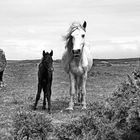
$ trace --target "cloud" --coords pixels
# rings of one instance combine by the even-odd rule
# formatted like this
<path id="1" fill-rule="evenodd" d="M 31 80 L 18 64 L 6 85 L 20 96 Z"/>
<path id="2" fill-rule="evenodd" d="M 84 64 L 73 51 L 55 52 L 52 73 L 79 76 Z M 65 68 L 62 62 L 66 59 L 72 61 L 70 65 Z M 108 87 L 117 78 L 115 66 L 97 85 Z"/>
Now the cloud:
<path id="1" fill-rule="evenodd" d="M 128 36 L 124 37 L 120 37 L 110 38 L 110 42 L 113 43 L 127 43 L 125 42 L 131 43 L 138 42 L 136 41 L 140 42 L 140 36 Z"/>
<path id="2" fill-rule="evenodd" d="M 54 58 L 61 58 L 64 48 L 64 43 L 61 38 L 65 33 L 73 21 L 80 21 L 87 20 L 87 35 L 92 42 L 93 53 L 95 57 L 102 58 L 108 58 L 133 57 L 140 56 L 140 17 L 139 19 L 140 11 L 140 0 L 119 0 L 115 1 L 109 0 L 73 0 L 69 1 L 63 0 L 5 0 L 4 1 L 0 0 L 0 7 L 0 45 L 6 52 L 8 59 L 31 59 L 40 58 L 40 54 L 43 49 L 49 50 L 54 49 Z"/>
<path id="3" fill-rule="evenodd" d="M 140 38 L 138 37 L 132 37 L 132 38 L 130 37 L 126 38 L 128 37 L 122 38 L 124 37 L 120 38 L 122 37 L 118 38 L 114 38 L 111 40 L 95 40 L 97 41 L 93 42 L 92 49 L 94 53 L 93 53 L 95 58 L 121 58 L 136 57 L 140 57 Z"/>
<path id="4" fill-rule="evenodd" d="M 44 50 L 49 51 L 52 49 L 48 46 L 51 46 L 49 41 L 37 40 L 28 40 L 14 39 L 11 39 L 3 41 L 2 45 L 4 50 L 6 53 L 6 57 L 9 59 L 34 59 L 41 58 L 42 54 L 43 49 Z"/>
<path id="5" fill-rule="evenodd" d="M 139 51 L 139 49 L 140 47 L 136 44 L 135 43 L 131 44 L 125 43 L 127 44 L 124 44 L 120 45 L 122 50 L 125 51 L 135 51 L 133 52 Z"/>

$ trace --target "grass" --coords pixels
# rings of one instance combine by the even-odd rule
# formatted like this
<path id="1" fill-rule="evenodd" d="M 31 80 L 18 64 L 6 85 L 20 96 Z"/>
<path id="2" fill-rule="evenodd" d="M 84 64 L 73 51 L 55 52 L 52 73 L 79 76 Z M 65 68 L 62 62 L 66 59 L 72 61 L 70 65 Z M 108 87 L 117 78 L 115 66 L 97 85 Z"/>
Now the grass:
<path id="1" fill-rule="evenodd" d="M 32 106 L 34 102 L 37 89 L 37 66 L 40 61 L 15 61 L 13 62 L 9 62 L 7 66 L 6 70 L 4 74 L 4 80 L 7 85 L 5 88 L 0 89 L 0 94 L 1 92 L 0 99 L 0 134 L 1 140 L 10 139 L 11 133 L 13 130 L 13 118 L 19 109 L 21 109 L 28 112 L 29 111 L 34 113 Z M 102 66 L 98 65 L 93 67 L 88 76 L 87 85 L 87 99 L 88 107 L 96 102 L 105 102 L 105 99 L 107 99 L 115 89 L 118 84 L 127 79 L 127 74 L 130 74 L 136 67 L 137 62 L 135 61 L 130 65 L 119 65 L 119 61 L 117 64 L 114 64 L 110 67 Z M 81 106 L 76 105 L 73 112 L 66 112 L 65 109 L 68 105 L 69 97 L 69 80 L 67 74 L 63 70 L 59 62 L 54 62 L 54 70 L 52 92 L 52 114 L 48 114 L 47 111 L 42 111 L 41 108 L 42 104 L 42 100 L 39 101 L 38 108 L 36 113 L 41 113 L 51 118 L 52 119 L 52 123 L 57 124 L 65 123 L 76 119 L 86 114 L 86 111 L 81 111 Z"/>

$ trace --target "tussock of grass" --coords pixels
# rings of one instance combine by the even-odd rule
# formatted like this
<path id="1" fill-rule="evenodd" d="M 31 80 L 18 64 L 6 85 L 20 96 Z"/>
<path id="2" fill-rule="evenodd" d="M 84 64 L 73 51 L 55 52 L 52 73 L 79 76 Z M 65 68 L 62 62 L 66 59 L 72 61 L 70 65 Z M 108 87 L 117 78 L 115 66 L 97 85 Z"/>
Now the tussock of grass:
<path id="1" fill-rule="evenodd" d="M 26 138 L 27 140 L 30 139 L 40 139 L 45 140 L 48 136 L 51 131 L 52 133 L 53 127 L 51 123 L 51 119 L 50 118 L 46 118 L 45 115 L 39 113 L 29 112 L 23 110 L 19 110 L 16 114 L 13 120 L 14 121 L 13 124 L 14 132 L 13 130 L 14 139 L 17 140 L 22 140 Z"/>

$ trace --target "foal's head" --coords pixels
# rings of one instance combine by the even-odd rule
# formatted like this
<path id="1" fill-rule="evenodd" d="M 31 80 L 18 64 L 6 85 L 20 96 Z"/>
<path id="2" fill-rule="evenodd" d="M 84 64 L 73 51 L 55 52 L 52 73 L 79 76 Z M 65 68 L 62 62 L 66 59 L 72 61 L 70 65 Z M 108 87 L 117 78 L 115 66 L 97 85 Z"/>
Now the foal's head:
<path id="1" fill-rule="evenodd" d="M 52 70 L 53 72 L 53 62 L 52 55 L 53 57 L 53 52 L 52 49 L 50 53 L 43 51 L 43 56 L 42 61 L 43 65 L 47 70 L 51 72 Z"/>

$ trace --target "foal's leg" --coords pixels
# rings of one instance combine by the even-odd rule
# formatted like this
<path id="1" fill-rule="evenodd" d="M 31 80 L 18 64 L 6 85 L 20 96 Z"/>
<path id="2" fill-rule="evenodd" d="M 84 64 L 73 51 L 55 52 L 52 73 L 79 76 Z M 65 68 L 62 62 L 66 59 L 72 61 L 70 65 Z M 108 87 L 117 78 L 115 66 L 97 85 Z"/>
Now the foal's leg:
<path id="1" fill-rule="evenodd" d="M 4 81 L 3 80 L 3 72 L 5 71 L 1 71 L 0 74 L 0 82 Z"/>
<path id="2" fill-rule="evenodd" d="M 48 107 L 48 112 L 50 112 L 51 108 L 51 87 L 49 86 L 47 94 Z"/>
<path id="3" fill-rule="evenodd" d="M 86 85 L 87 75 L 87 71 L 82 77 L 81 81 L 82 85 L 81 84 L 82 92 L 82 105 L 83 105 L 82 109 L 86 109 Z"/>
<path id="4" fill-rule="evenodd" d="M 37 104 L 39 99 L 40 99 L 41 89 L 42 91 L 42 86 L 39 82 L 38 84 L 38 92 L 37 90 L 36 100 L 34 105 L 34 109 L 36 109 Z"/>
<path id="5" fill-rule="evenodd" d="M 3 72 L 5 71 L 1 71 L 0 74 L 0 87 L 3 87 L 4 86 L 2 80 L 3 82 Z"/>
<path id="6" fill-rule="evenodd" d="M 66 109 L 71 110 L 73 110 L 74 103 L 73 98 L 74 100 L 75 88 L 75 79 L 74 75 L 70 72 L 69 74 L 70 84 L 70 98 L 69 107 Z"/>
<path id="7" fill-rule="evenodd" d="M 47 92 L 47 88 L 49 88 L 45 85 L 46 86 L 43 86 L 44 97 L 43 101 L 43 105 L 42 109 L 45 110 L 46 108 L 46 102 Z"/>

